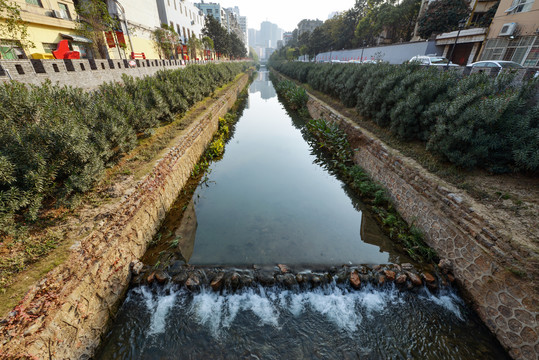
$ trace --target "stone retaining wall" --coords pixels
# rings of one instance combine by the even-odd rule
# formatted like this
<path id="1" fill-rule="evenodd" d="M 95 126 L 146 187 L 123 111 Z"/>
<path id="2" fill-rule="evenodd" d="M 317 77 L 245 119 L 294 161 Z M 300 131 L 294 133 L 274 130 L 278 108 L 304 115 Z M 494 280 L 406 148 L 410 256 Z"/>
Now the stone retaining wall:
<path id="1" fill-rule="evenodd" d="M 192 169 L 199 159 L 218 127 L 218 118 L 226 113 L 235 102 L 238 95 L 248 82 L 248 75 L 244 74 L 234 85 L 223 92 L 186 130 L 179 140 L 156 164 L 148 175 L 129 189 L 113 211 L 103 215 L 102 224 L 73 248 L 67 261 L 52 271 L 28 292 L 22 301 L 0 325 L 0 357 L 9 359 L 25 356 L 38 359 L 87 359 L 92 356 L 111 318 L 124 295 L 130 279 L 130 264 L 143 256 L 150 241 L 182 188 L 190 176 Z"/>
<path id="2" fill-rule="evenodd" d="M 137 66 L 130 66 L 130 61 L 122 59 L 113 60 L 87 59 L 74 60 L 68 59 L 64 60 L 30 59 L 28 60 L 0 60 L 0 83 L 13 80 L 28 84 L 38 85 L 47 80 L 57 83 L 61 86 L 72 86 L 82 88 L 86 90 L 93 89 L 105 82 L 120 81 L 123 73 L 135 77 L 151 76 L 161 70 L 185 68 L 186 62 L 178 60 L 142 59 L 133 60 Z M 192 61 L 187 64 L 206 63 L 205 61 Z"/>
<path id="3" fill-rule="evenodd" d="M 423 231 L 427 244 L 437 251 L 440 257 L 450 261 L 458 281 L 473 303 L 480 317 L 515 359 L 537 359 L 539 352 L 539 293 L 533 282 L 534 274 L 527 274 L 527 279 L 516 275 L 508 270 L 513 263 L 526 263 L 526 254 L 521 254 L 511 248 L 509 239 L 504 239 L 497 230 L 492 221 L 469 196 L 429 173 L 414 161 L 387 146 L 373 135 L 311 95 L 307 106 L 312 118 L 321 118 L 339 125 L 348 135 L 352 148 L 358 149 L 354 157 L 355 163 L 362 167 L 377 181 L 384 185 L 401 215 L 408 223 L 413 223 Z"/>

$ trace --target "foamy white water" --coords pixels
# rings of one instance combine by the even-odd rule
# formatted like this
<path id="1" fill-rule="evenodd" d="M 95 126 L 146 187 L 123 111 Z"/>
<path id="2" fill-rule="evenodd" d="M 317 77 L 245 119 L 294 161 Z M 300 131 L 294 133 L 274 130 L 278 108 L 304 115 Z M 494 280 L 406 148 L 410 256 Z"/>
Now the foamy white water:
<path id="1" fill-rule="evenodd" d="M 278 329 L 282 324 L 284 315 L 290 314 L 298 319 L 307 311 L 316 313 L 340 329 L 351 334 L 359 329 L 365 317 L 371 318 L 384 313 L 389 307 L 393 308 L 405 305 L 407 293 L 403 293 L 394 287 L 378 288 L 369 285 L 357 291 L 333 285 L 308 291 L 293 291 L 274 288 L 266 289 L 261 287 L 253 289 L 245 289 L 240 292 L 219 294 L 209 289 L 203 289 L 193 295 L 184 290 L 175 290 L 171 288 L 156 294 L 146 286 L 135 290 L 142 296 L 144 304 L 151 317 L 149 335 L 163 333 L 166 328 L 166 320 L 170 309 L 174 306 L 182 308 L 199 324 L 208 328 L 213 336 L 217 338 L 223 336 L 232 326 L 240 313 L 254 318 L 259 326 L 270 326 Z M 463 302 L 457 295 L 449 291 L 442 291 L 438 294 L 432 294 L 426 290 L 418 297 L 427 303 L 436 305 L 440 311 L 444 311 L 460 320 L 464 319 L 461 309 Z"/>
<path id="2" fill-rule="evenodd" d="M 136 289 L 144 300 L 147 309 L 151 317 L 148 335 L 153 335 L 162 333 L 165 331 L 167 315 L 168 315 L 169 311 L 176 302 L 178 291 L 168 287 L 156 295 L 147 287 L 140 287 Z"/>

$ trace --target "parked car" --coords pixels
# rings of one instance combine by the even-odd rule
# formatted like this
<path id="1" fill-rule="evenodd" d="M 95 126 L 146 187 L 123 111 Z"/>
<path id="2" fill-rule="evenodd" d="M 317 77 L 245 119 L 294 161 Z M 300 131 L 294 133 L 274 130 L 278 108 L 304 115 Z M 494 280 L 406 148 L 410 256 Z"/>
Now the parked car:
<path id="1" fill-rule="evenodd" d="M 427 66 L 443 66 L 458 67 L 459 65 L 451 62 L 446 58 L 441 56 L 433 55 L 419 55 L 412 57 L 409 61 L 410 63 L 414 62 Z"/>
<path id="2" fill-rule="evenodd" d="M 490 68 L 511 69 L 521 69 L 525 68 L 521 65 L 515 62 L 511 61 L 492 60 L 489 60 L 485 61 L 481 61 L 473 63 L 468 65 L 468 67 L 477 68 L 477 67 L 486 68 Z"/>

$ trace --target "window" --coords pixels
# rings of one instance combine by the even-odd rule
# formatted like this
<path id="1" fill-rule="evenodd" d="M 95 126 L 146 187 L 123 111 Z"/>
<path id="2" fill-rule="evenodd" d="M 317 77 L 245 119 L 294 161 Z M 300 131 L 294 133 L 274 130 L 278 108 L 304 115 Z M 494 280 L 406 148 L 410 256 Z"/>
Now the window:
<path id="1" fill-rule="evenodd" d="M 51 52 L 56 50 L 58 45 L 53 43 L 42 43 L 45 53 L 51 54 L 53 53 Z"/>
<path id="2" fill-rule="evenodd" d="M 207 9 L 207 13 L 208 15 L 212 15 L 212 10 L 211 9 Z"/>
<path id="3" fill-rule="evenodd" d="M 531 66 L 531 67 L 535 66 L 539 66 L 539 37 L 537 37 L 534 44 L 533 44 L 527 57 L 523 65 L 526 66 Z"/>
<path id="4" fill-rule="evenodd" d="M 26 0 L 26 3 L 32 5 L 34 5 L 42 7 L 42 5 L 41 0 Z"/>
<path id="5" fill-rule="evenodd" d="M 183 29 L 183 37 L 185 42 L 187 39 L 186 34 L 186 30 L 184 26 Z"/>
<path id="6" fill-rule="evenodd" d="M 176 25 L 177 29 L 177 34 L 180 35 L 181 35 L 181 30 L 179 24 Z"/>
<path id="7" fill-rule="evenodd" d="M 4 45 L 0 40 L 0 59 L 14 60 L 21 59 L 25 59 L 26 57 L 21 47 L 17 44 L 4 43 Z"/>
<path id="8" fill-rule="evenodd" d="M 174 24 L 171 20 L 170 22 L 170 27 L 173 31 L 174 27 Z"/>
<path id="9" fill-rule="evenodd" d="M 71 19 L 70 13 L 67 5 L 62 3 L 58 3 L 58 6 L 61 14 L 64 19 Z"/>
<path id="10" fill-rule="evenodd" d="M 512 61 L 527 66 L 536 66 L 537 62 L 537 53 L 539 50 L 539 41 L 533 36 L 523 36 L 513 40 L 507 39 L 491 39 L 486 42 L 485 49 L 481 57 L 484 60 L 503 60 Z"/>
<path id="11" fill-rule="evenodd" d="M 513 0 L 513 2 L 510 8 L 509 8 L 504 12 L 510 13 L 514 13 L 525 12 L 530 11 L 533 4 L 535 0 Z"/>
<path id="12" fill-rule="evenodd" d="M 172 0 L 174 1 L 174 7 L 176 11 L 177 9 L 177 7 L 176 0 Z"/>

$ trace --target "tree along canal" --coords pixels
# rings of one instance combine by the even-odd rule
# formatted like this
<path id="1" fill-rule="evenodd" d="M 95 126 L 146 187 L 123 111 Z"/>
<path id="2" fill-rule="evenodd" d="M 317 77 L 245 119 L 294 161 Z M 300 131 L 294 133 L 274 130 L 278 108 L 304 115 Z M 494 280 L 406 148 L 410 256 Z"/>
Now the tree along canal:
<path id="1" fill-rule="evenodd" d="M 386 359 L 505 359 L 507 355 L 496 340 L 453 290 L 446 285 L 429 290 L 424 286 L 405 291 L 394 284 L 367 284 L 356 290 L 347 282 L 334 281 L 326 274 L 320 286 L 299 286 L 257 282 L 255 275 L 246 287 L 228 286 L 215 291 L 208 285 L 184 286 L 172 283 L 132 286 L 109 333 L 104 340 L 97 359 L 173 359 L 177 358 L 218 359 L 246 358 L 253 359 Z M 289 116 L 278 99 L 266 72 L 261 72 L 250 87 L 248 104 L 236 127 L 222 160 L 211 164 L 209 173 L 197 188 L 190 204 L 170 212 L 158 237 L 168 239 L 161 251 L 146 257 L 154 268 L 176 269 L 185 268 L 183 259 L 195 267 L 251 268 L 246 278 L 262 268 L 272 272 L 276 264 L 285 263 L 312 277 L 310 270 L 361 264 L 414 263 L 382 231 L 367 210 L 323 164 L 323 157 L 308 144 L 302 121 Z M 206 278 L 215 272 L 200 272 Z"/>

